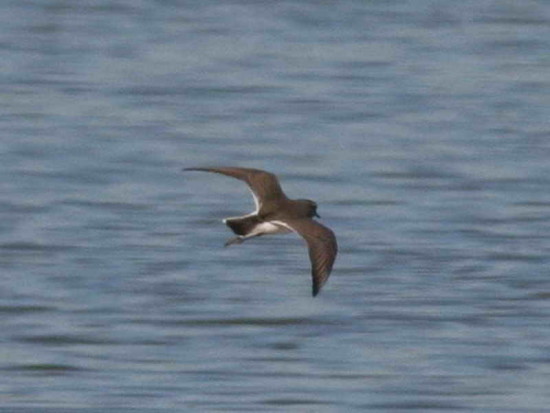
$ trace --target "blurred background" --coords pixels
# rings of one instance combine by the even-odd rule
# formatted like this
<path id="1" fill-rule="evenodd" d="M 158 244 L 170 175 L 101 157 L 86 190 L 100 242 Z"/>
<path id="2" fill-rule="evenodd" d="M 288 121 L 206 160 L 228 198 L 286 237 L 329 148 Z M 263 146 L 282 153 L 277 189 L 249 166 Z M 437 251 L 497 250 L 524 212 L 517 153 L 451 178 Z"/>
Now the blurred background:
<path id="1" fill-rule="evenodd" d="M 354 411 L 544 411 L 550 405 L 550 4 L 544 0 L 426 0 L 350 1 L 4 0 L 0 12 L 0 191 L 0 405 L 2 411 L 88 407 L 100 411 L 125 407 L 148 410 L 343 412 Z M 261 168 L 277 173 L 288 196 L 317 200 L 322 221 L 336 232 L 341 250 L 331 278 L 318 298 L 312 299 L 309 263 L 303 241 L 293 234 L 261 238 L 225 250 L 222 245 L 231 234 L 220 219 L 253 211 L 253 202 L 244 183 L 213 174 L 181 173 L 183 166 L 230 165 Z"/>

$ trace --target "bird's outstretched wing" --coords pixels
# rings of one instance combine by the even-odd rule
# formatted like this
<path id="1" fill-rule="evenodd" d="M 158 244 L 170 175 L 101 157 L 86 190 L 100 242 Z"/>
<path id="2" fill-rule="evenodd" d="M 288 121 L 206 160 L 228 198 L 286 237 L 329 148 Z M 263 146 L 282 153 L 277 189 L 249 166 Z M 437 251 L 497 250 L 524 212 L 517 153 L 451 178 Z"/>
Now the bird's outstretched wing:
<path id="1" fill-rule="evenodd" d="M 247 183 L 253 195 L 257 210 L 258 212 L 261 207 L 266 201 L 286 199 L 286 196 L 282 190 L 277 178 L 274 174 L 261 170 L 249 168 L 231 167 L 195 167 L 193 168 L 184 168 L 184 171 L 201 171 L 212 172 L 229 176 L 243 181 Z"/>
<path id="2" fill-rule="evenodd" d="M 316 296 L 329 277 L 331 271 L 336 257 L 338 248 L 336 238 L 333 231 L 312 219 L 306 218 L 304 219 L 286 219 L 278 221 L 283 225 L 296 232 L 304 238 L 308 246 L 312 272 L 312 295 Z"/>

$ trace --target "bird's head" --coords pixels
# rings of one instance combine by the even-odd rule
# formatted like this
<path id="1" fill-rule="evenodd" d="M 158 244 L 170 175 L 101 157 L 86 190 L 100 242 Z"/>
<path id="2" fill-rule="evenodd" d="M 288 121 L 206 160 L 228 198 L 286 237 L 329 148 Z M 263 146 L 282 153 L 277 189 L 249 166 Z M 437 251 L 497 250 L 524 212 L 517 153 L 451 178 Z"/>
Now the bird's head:
<path id="1" fill-rule="evenodd" d="M 308 217 L 316 217 L 320 218 L 319 214 L 317 212 L 317 203 L 313 201 L 304 199 L 303 200 L 299 200 L 300 204 L 302 204 L 305 210 Z"/>

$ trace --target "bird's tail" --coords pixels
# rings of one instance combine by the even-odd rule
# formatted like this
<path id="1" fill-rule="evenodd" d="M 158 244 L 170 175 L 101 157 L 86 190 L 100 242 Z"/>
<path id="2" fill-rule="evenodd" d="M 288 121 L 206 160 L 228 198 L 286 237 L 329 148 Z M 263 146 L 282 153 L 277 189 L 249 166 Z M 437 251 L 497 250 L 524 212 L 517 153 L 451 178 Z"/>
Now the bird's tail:
<path id="1" fill-rule="evenodd" d="M 239 235 L 243 235 L 243 236 L 248 234 L 252 231 L 255 226 L 261 222 L 257 216 L 247 216 L 249 217 L 244 217 L 228 218 L 223 221 L 235 234 Z"/>

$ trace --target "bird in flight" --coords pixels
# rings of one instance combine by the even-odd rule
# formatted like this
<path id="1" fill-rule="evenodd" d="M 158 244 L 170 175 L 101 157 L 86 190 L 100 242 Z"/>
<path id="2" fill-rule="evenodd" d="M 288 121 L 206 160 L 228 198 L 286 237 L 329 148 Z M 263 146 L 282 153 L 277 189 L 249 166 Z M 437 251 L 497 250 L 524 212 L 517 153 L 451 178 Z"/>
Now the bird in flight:
<path id="1" fill-rule="evenodd" d="M 237 236 L 228 240 L 225 245 L 239 244 L 249 239 L 267 234 L 297 232 L 307 243 L 311 263 L 312 285 L 312 295 L 316 296 L 329 277 L 337 254 L 337 242 L 333 231 L 312 218 L 319 217 L 317 213 L 317 204 L 313 201 L 304 199 L 292 200 L 285 195 L 276 176 L 271 173 L 257 169 L 234 167 L 195 167 L 183 169 L 185 171 L 201 171 L 217 173 L 238 179 L 247 183 L 252 193 L 256 208 L 254 212 L 242 216 L 226 218 L 223 221 Z"/>

